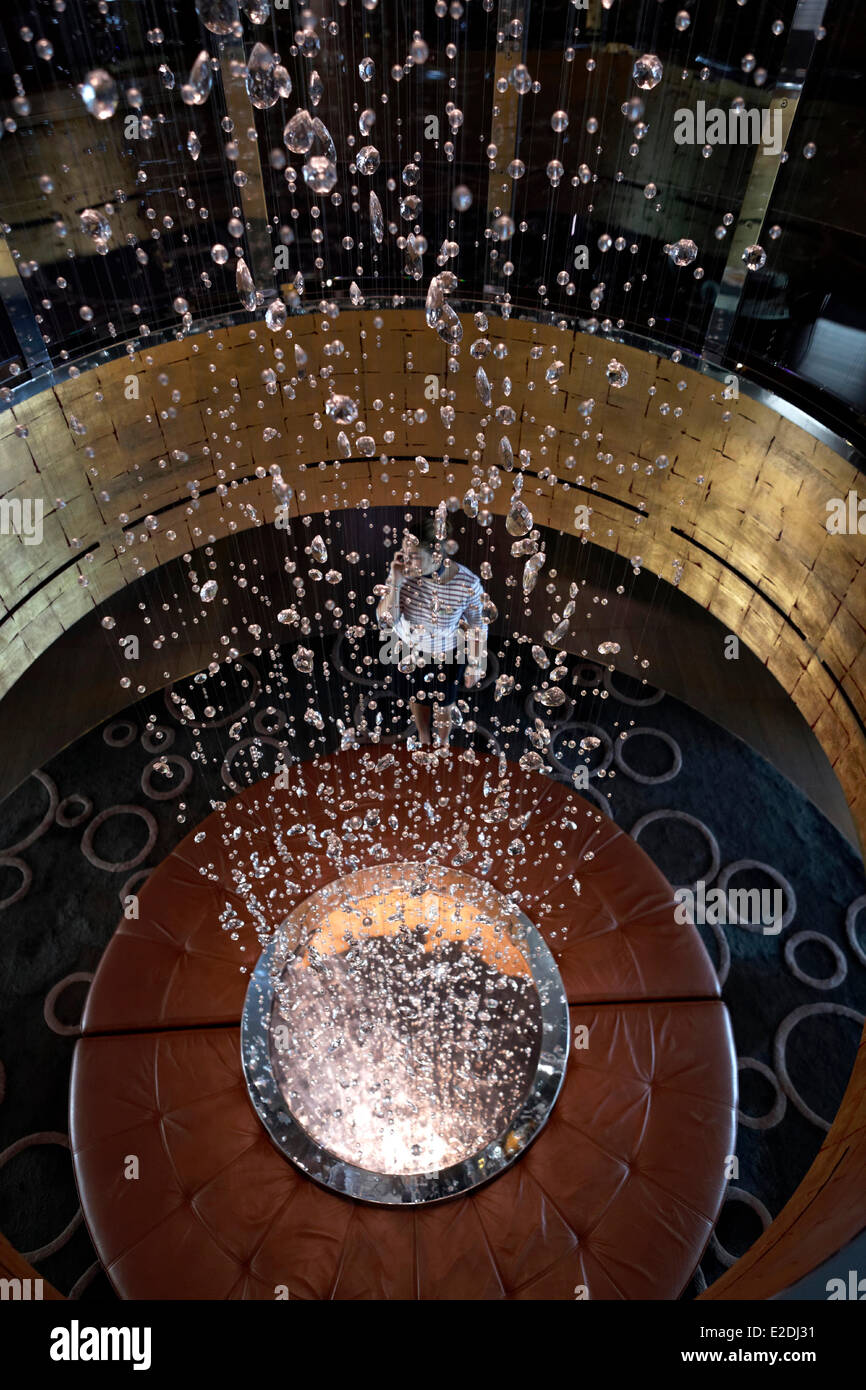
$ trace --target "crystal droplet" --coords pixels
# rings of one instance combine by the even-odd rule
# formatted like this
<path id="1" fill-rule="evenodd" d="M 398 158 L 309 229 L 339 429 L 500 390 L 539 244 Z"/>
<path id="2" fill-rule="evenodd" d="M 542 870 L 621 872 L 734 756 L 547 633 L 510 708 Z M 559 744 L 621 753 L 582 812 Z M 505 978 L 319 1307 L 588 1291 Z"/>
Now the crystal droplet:
<path id="1" fill-rule="evenodd" d="M 623 364 L 616 359 L 611 359 L 606 368 L 606 377 L 611 386 L 618 389 L 622 388 L 627 384 L 629 377 L 628 371 Z"/>
<path id="2" fill-rule="evenodd" d="M 108 241 L 112 235 L 112 229 L 109 220 L 103 213 L 91 208 L 84 208 L 79 215 L 80 230 L 84 234 L 94 240 Z"/>
<path id="3" fill-rule="evenodd" d="M 358 409 L 356 402 L 348 395 L 333 394 L 325 405 L 325 413 L 332 419 L 341 424 L 351 424 L 357 419 Z"/>
<path id="4" fill-rule="evenodd" d="M 225 36 L 231 34 L 237 23 L 237 16 L 235 0 L 196 0 L 195 7 L 201 21 L 208 31 L 220 36 Z"/>
<path id="5" fill-rule="evenodd" d="M 358 172 L 363 175 L 371 176 L 378 170 L 380 163 L 380 153 L 374 145 L 365 145 L 358 151 L 355 161 Z"/>
<path id="6" fill-rule="evenodd" d="M 621 645 L 614 641 L 604 641 L 598 645 L 597 650 L 600 655 L 617 655 L 621 650 Z"/>
<path id="7" fill-rule="evenodd" d="M 553 386 L 557 385 L 561 378 L 565 369 L 564 362 L 557 360 L 552 363 L 547 369 L 545 373 L 545 378 L 548 383 Z"/>
<path id="8" fill-rule="evenodd" d="M 192 159 L 196 162 L 200 156 L 202 147 L 200 140 L 196 132 L 191 131 L 188 136 L 186 144 L 187 149 Z"/>
<path id="9" fill-rule="evenodd" d="M 210 60 L 210 55 L 205 50 L 201 50 L 195 60 L 190 71 L 188 82 L 181 86 L 181 97 L 184 103 L 190 106 L 200 106 L 206 103 L 211 92 L 213 75 Z"/>
<path id="10" fill-rule="evenodd" d="M 554 685 L 547 689 L 536 692 L 534 697 L 537 702 L 548 708 L 555 708 L 560 706 L 565 703 L 567 697 L 564 691 L 559 687 Z"/>
<path id="11" fill-rule="evenodd" d="M 637 86 L 643 90 L 651 90 L 656 87 L 663 77 L 663 66 L 659 58 L 653 54 L 644 54 L 635 61 L 633 69 L 633 78 Z"/>
<path id="12" fill-rule="evenodd" d="M 236 272 L 236 283 L 239 299 L 244 308 L 253 312 L 257 306 L 256 289 L 251 274 L 243 258 L 238 258 Z"/>
<path id="13" fill-rule="evenodd" d="M 442 339 L 447 343 L 455 345 L 461 341 L 463 334 L 463 329 L 458 316 L 446 299 L 441 277 L 435 276 L 431 279 L 425 305 L 425 315 L 428 325 L 434 328 Z"/>
<path id="14" fill-rule="evenodd" d="M 207 581 L 201 586 L 200 593 L 200 597 L 203 602 L 211 602 L 216 597 L 218 590 L 218 586 L 216 581 L 212 579 Z"/>
<path id="15" fill-rule="evenodd" d="M 336 164 L 337 156 L 337 151 L 332 137 L 327 127 L 319 117 L 313 117 L 312 121 L 314 137 L 319 140 L 323 148 L 323 152 L 327 159 Z"/>
<path id="16" fill-rule="evenodd" d="M 528 558 L 524 566 L 522 581 L 523 592 L 527 595 L 532 592 L 536 584 L 538 574 L 544 563 L 545 557 L 543 550 Z"/>
<path id="17" fill-rule="evenodd" d="M 510 535 L 517 537 L 525 536 L 533 527 L 533 516 L 526 504 L 518 495 L 511 499 L 511 505 L 506 518 L 506 528 Z"/>
<path id="18" fill-rule="evenodd" d="M 323 538 L 318 534 L 312 541 L 310 547 L 310 551 L 313 558 L 320 564 L 326 564 L 328 560 L 328 552 Z"/>
<path id="19" fill-rule="evenodd" d="M 747 269 L 751 271 L 756 271 L 762 268 L 766 263 L 767 256 L 763 248 L 759 245 L 755 244 L 746 247 L 742 254 L 742 260 L 745 264 Z"/>
<path id="20" fill-rule="evenodd" d="M 311 148 L 314 137 L 312 118 L 308 110 L 300 109 L 290 119 L 284 127 L 283 140 L 288 149 L 293 153 L 300 154 L 306 154 Z"/>
<path id="21" fill-rule="evenodd" d="M 519 760 L 519 766 L 525 771 L 530 772 L 540 770 L 544 765 L 544 761 L 540 754 L 536 752 L 529 751 L 524 753 Z"/>
<path id="22" fill-rule="evenodd" d="M 318 195 L 324 195 L 332 191 L 337 181 L 337 172 L 335 164 L 324 156 L 313 156 L 304 164 L 303 173 L 304 182 L 311 191 Z"/>
<path id="23" fill-rule="evenodd" d="M 280 331 L 285 325 L 287 318 L 287 308 L 283 300 L 277 297 L 268 307 L 265 314 L 265 319 L 267 327 L 273 332 Z"/>
<path id="24" fill-rule="evenodd" d="M 476 391 L 479 399 L 484 406 L 488 408 L 492 405 L 492 388 L 488 377 L 482 366 L 479 366 L 475 374 Z"/>
<path id="25" fill-rule="evenodd" d="M 303 673 L 312 673 L 314 662 L 314 653 L 309 649 L 299 645 L 292 658 L 293 664 L 297 670 Z"/>
<path id="26" fill-rule="evenodd" d="M 373 236 L 377 243 L 381 243 L 384 238 L 385 228 L 383 212 L 380 201 L 375 193 L 371 191 L 369 198 L 369 206 L 371 229 Z"/>
<path id="27" fill-rule="evenodd" d="M 117 108 L 119 97 L 118 87 L 112 76 L 106 70 L 97 68 L 90 71 L 86 76 L 83 83 L 78 87 L 78 92 L 88 112 L 98 120 L 107 120 L 113 116 Z"/>
<path id="28" fill-rule="evenodd" d="M 316 70 L 313 70 L 310 75 L 308 86 L 308 92 L 309 98 L 313 107 L 318 106 L 324 94 L 324 85 L 320 76 Z"/>
<path id="29" fill-rule="evenodd" d="M 280 95 L 277 76 L 275 72 L 277 64 L 272 50 L 262 43 L 257 42 L 252 49 L 247 65 L 245 81 L 246 89 L 251 103 L 256 109 L 265 110 L 275 105 Z"/>
<path id="30" fill-rule="evenodd" d="M 690 264 L 696 259 L 698 251 L 697 244 L 692 240 L 685 237 L 667 247 L 668 255 L 675 265 L 680 267 Z"/>
<path id="31" fill-rule="evenodd" d="M 353 306 L 359 307 L 363 305 L 365 301 L 362 293 L 356 282 L 352 281 L 350 284 L 349 291 L 350 300 Z"/>
<path id="32" fill-rule="evenodd" d="M 563 619 L 551 630 L 544 633 L 544 640 L 547 645 L 553 647 L 560 645 L 561 641 L 569 633 L 569 623 L 567 619 Z"/>
<path id="33" fill-rule="evenodd" d="M 403 263 L 404 273 L 419 281 L 423 274 L 423 239 L 416 238 L 414 234 L 410 233 L 406 240 Z"/>

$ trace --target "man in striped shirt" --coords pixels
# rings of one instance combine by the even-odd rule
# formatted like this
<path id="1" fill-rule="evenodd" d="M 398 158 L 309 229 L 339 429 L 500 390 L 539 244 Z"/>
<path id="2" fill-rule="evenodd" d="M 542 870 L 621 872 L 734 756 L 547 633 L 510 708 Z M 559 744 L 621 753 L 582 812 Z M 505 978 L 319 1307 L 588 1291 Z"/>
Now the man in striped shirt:
<path id="1" fill-rule="evenodd" d="M 480 579 L 448 554 L 452 530 L 449 520 L 434 515 L 424 519 L 418 548 L 407 544 L 392 560 L 387 588 L 377 608 L 378 624 L 393 638 L 388 645 L 389 660 L 396 662 L 390 688 L 408 699 L 422 747 L 431 745 L 431 703 L 436 744 L 445 749 L 449 744 L 453 708 L 460 688 L 470 688 L 483 678 L 486 667 L 486 634 L 482 614 L 483 589 Z"/>

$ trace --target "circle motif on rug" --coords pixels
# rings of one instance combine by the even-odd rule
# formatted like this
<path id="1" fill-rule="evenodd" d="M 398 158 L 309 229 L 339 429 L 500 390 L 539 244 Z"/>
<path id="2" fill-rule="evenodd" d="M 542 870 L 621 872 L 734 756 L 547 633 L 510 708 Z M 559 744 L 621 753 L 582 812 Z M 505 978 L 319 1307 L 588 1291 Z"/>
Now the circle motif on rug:
<path id="1" fill-rule="evenodd" d="M 866 894 L 854 900 L 849 906 L 846 912 L 846 919 L 845 924 L 848 941 L 855 955 L 861 964 L 866 966 L 866 952 L 861 946 L 857 937 L 857 918 L 860 912 L 866 905 Z"/>
<path id="2" fill-rule="evenodd" d="M 742 859 L 725 866 L 719 874 L 717 887 L 727 894 L 729 879 L 738 873 L 750 870 L 759 870 L 774 879 L 787 899 L 787 906 L 784 911 L 778 932 L 766 932 L 763 920 L 756 923 L 740 921 L 728 897 L 728 922 L 756 934 L 776 935 L 788 927 L 796 914 L 797 902 L 795 891 L 787 879 L 773 866 L 763 862 L 751 859 Z M 755 892 L 760 890 L 738 890 Z M 775 926 L 775 922 L 765 924 Z"/>
<path id="3" fill-rule="evenodd" d="M 375 728 L 376 716 L 382 712 L 381 706 L 386 702 L 398 700 L 398 696 L 386 690 L 380 691 L 376 690 L 369 695 L 362 695 L 353 712 L 353 721 L 358 735 L 366 742 L 372 742 L 369 731 L 371 721 Z M 380 733 L 377 743 L 393 743 L 405 739 L 415 725 L 408 725 L 401 729 L 393 730 L 389 733 Z M 371 702 L 376 705 L 376 709 L 370 711 L 370 720 L 366 717 Z M 405 715 L 411 719 L 408 701 L 405 705 Z M 399 709 L 394 714 L 399 718 Z M 367 729 L 362 729 L 366 721 Z"/>
<path id="4" fill-rule="evenodd" d="M 784 1092 L 802 1115 L 817 1127 L 829 1131 L 833 1120 L 826 1121 L 808 1106 L 796 1090 L 787 1069 L 786 1051 L 788 1039 L 794 1028 L 805 1018 L 816 1015 L 827 1014 L 849 1018 L 857 1022 L 862 1028 L 866 1020 L 863 1015 L 846 1006 L 830 1002 L 821 1002 L 802 1006 L 792 1011 L 780 1024 L 774 1040 L 774 1067 Z"/>
<path id="5" fill-rule="evenodd" d="M 169 726 L 157 725 L 151 730 L 146 729 L 141 735 L 140 741 L 143 750 L 153 755 L 168 751 L 175 742 L 176 731 Z"/>
<path id="6" fill-rule="evenodd" d="M 571 677 L 571 683 L 579 689 L 591 688 L 603 683 L 604 670 L 601 666 L 586 660 L 582 660 L 576 665 Z"/>
<path id="7" fill-rule="evenodd" d="M 471 717 L 468 721 L 455 722 L 453 732 L 462 734 L 468 741 L 468 751 L 472 751 L 473 740 L 477 738 L 485 754 L 497 757 L 501 756 L 501 747 L 495 734 L 486 725 Z M 469 730 L 466 726 L 467 723 L 472 726 Z"/>
<path id="8" fill-rule="evenodd" d="M 40 822 L 35 829 L 15 843 L 4 847 L 0 851 L 0 855 L 8 855 L 13 856 L 28 848 L 45 834 L 54 821 L 59 799 L 57 787 L 53 780 L 41 770 L 36 769 L 31 775 L 42 784 L 48 795 L 48 807 Z"/>
<path id="9" fill-rule="evenodd" d="M 43 1016 L 48 1027 L 55 1033 L 62 1036 L 76 1036 L 80 1034 L 81 1028 L 80 1022 L 75 1025 L 66 1025 L 60 1022 L 56 1015 L 55 1008 L 56 1001 L 65 990 L 70 986 L 77 983 L 90 983 L 94 978 L 92 972 L 76 972 L 68 975 L 54 985 L 46 996 L 43 1007 Z"/>
<path id="10" fill-rule="evenodd" d="M 469 723 L 475 726 L 468 731 L 465 723 L 461 727 L 461 733 L 470 740 L 470 750 L 471 748 L 471 741 L 477 734 L 485 753 L 493 758 L 498 758 L 502 752 L 502 746 L 492 729 L 487 727 L 487 724 L 482 724 L 480 720 L 470 719 Z"/>
<path id="11" fill-rule="evenodd" d="M 152 867 L 147 867 L 133 873 L 124 883 L 119 891 L 118 896 L 122 907 L 125 907 L 126 898 L 130 896 L 135 896 L 153 871 Z"/>
<path id="12" fill-rule="evenodd" d="M 698 881 L 702 880 L 709 885 L 719 872 L 720 854 L 718 843 L 712 831 L 700 819 L 684 812 L 668 809 L 658 809 L 647 813 L 636 821 L 630 833 L 633 839 L 637 840 L 644 829 L 650 824 L 666 820 L 676 820 L 691 826 L 698 830 L 704 837 L 709 847 L 711 860 L 709 868 L 697 876 L 691 886 L 692 891 L 696 888 Z"/>
<path id="13" fill-rule="evenodd" d="M 58 1132 L 40 1131 L 22 1137 L 10 1145 L 0 1153 L 0 1169 L 20 1153 L 28 1149 L 42 1145 L 57 1145 L 68 1150 L 70 1146 L 68 1136 Z M 84 1219 L 79 1205 L 72 1219 L 60 1234 L 54 1240 L 35 1250 L 22 1252 L 22 1259 L 32 1263 L 44 1259 L 55 1253 L 64 1246 Z"/>
<path id="14" fill-rule="evenodd" d="M 178 723 L 188 728 L 192 727 L 214 729 L 221 728 L 235 721 L 254 707 L 261 693 L 261 678 L 255 666 L 243 657 L 239 657 L 232 665 L 242 667 L 252 679 L 252 687 L 249 694 L 240 706 L 223 717 L 210 719 L 195 717 L 190 721 L 182 714 L 182 705 L 189 702 L 181 698 L 176 704 L 173 697 L 175 693 L 174 685 L 165 686 L 163 693 L 164 702 L 169 713 Z"/>
<path id="15" fill-rule="evenodd" d="M 331 663 L 334 669 L 343 677 L 344 681 L 370 689 L 381 690 L 385 688 L 385 678 L 379 680 L 364 676 L 348 669 L 343 660 L 343 647 L 345 636 L 345 632 L 340 632 L 337 637 L 332 648 Z M 376 669 L 376 664 L 370 666 L 370 670 Z"/>
<path id="16" fill-rule="evenodd" d="M 748 1057 L 738 1057 L 737 1062 L 738 1072 L 749 1070 L 755 1071 L 771 1084 L 775 1093 L 775 1099 L 771 1109 L 761 1116 L 752 1116 L 745 1113 L 738 1107 L 737 1116 L 738 1122 L 749 1128 L 757 1130 L 769 1130 L 779 1124 L 783 1118 L 787 1107 L 787 1100 L 774 1071 L 764 1063 L 756 1059 Z"/>
<path id="17" fill-rule="evenodd" d="M 224 784 L 232 791 L 240 791 L 240 786 L 232 778 L 231 770 L 234 760 L 243 749 L 249 746 L 260 747 L 266 745 L 278 749 L 278 757 L 277 761 L 287 767 L 297 760 L 287 753 L 287 742 L 267 735 L 252 735 L 238 741 L 229 748 L 221 767 L 221 778 Z"/>
<path id="18" fill-rule="evenodd" d="M 602 674 L 604 687 L 608 694 L 622 703 L 632 707 L 644 708 L 652 706 L 660 702 L 664 697 L 665 691 L 657 688 L 651 696 L 639 699 L 626 695 L 616 688 L 613 682 L 614 673 L 605 667 Z"/>
<path id="19" fill-rule="evenodd" d="M 801 931 L 790 937 L 785 944 L 784 955 L 787 966 L 796 979 L 816 989 L 826 990 L 835 988 L 846 979 L 848 966 L 844 953 L 834 941 L 824 934 L 814 931 Z M 832 975 L 822 978 L 809 975 L 799 967 L 796 961 L 796 953 L 798 946 L 807 941 L 818 941 L 831 952 L 837 965 Z"/>
<path id="20" fill-rule="evenodd" d="M 701 924 L 713 933 L 719 948 L 719 964 L 715 969 L 720 989 L 726 983 L 731 963 L 731 953 L 730 946 L 723 928 L 719 922 L 708 921 Z"/>
<path id="21" fill-rule="evenodd" d="M 83 823 L 91 814 L 93 810 L 93 801 L 82 794 L 72 793 L 59 803 L 55 814 L 55 821 L 58 826 L 65 829 L 72 829 Z M 82 808 L 77 814 L 71 812 L 71 808 L 76 804 Z"/>
<path id="22" fill-rule="evenodd" d="M 87 827 L 81 840 L 81 850 L 88 862 L 98 869 L 112 873 L 128 871 L 137 867 L 149 854 L 156 842 L 158 831 L 157 823 L 151 812 L 144 807 L 130 804 L 111 807 L 97 814 Z M 143 820 L 147 828 L 147 840 L 142 849 L 132 859 L 116 862 L 108 861 L 97 855 L 93 847 L 93 842 L 96 831 L 109 820 L 124 814 L 134 815 Z"/>
<path id="23" fill-rule="evenodd" d="M 682 753 L 676 741 L 664 731 L 649 727 L 641 727 L 629 731 L 626 739 L 617 738 L 614 744 L 614 759 L 619 770 L 632 780 L 642 785 L 658 785 L 672 780 L 680 773 L 682 766 Z M 626 763 L 623 752 L 624 745 L 639 737 L 657 737 L 672 750 L 673 760 L 671 767 L 663 773 L 655 775 L 642 774 L 634 770 Z"/>
<path id="24" fill-rule="evenodd" d="M 524 708 L 528 717 L 532 719 L 539 718 L 550 725 L 565 727 L 575 709 L 575 701 L 569 697 L 559 706 L 549 707 L 538 701 L 534 692 L 530 692 L 524 704 Z"/>
<path id="25" fill-rule="evenodd" d="M 119 749 L 126 747 L 134 741 L 136 734 L 135 726 L 128 721 L 120 720 L 112 723 L 104 728 L 102 734 L 103 740 L 109 747 Z"/>
<path id="26" fill-rule="evenodd" d="M 570 774 L 557 772 L 551 768 L 549 773 L 554 779 L 577 791 L 578 795 L 593 802 L 610 820 L 615 820 L 611 806 L 607 798 L 599 789 L 590 784 L 586 787 L 575 788 Z"/>
<path id="27" fill-rule="evenodd" d="M 32 884 L 33 874 L 29 865 L 17 856 L 4 854 L 0 856 L 0 866 L 17 870 L 22 875 L 22 881 L 17 889 L 0 901 L 0 912 L 26 896 Z"/>
<path id="28" fill-rule="evenodd" d="M 556 768 L 570 780 L 574 771 L 556 754 L 556 747 L 560 740 L 569 733 L 581 731 L 599 739 L 603 747 L 602 759 L 598 765 L 589 772 L 590 778 L 608 770 L 614 756 L 613 742 L 609 734 L 599 725 L 579 721 L 565 724 L 552 735 L 547 754 Z"/>
<path id="29" fill-rule="evenodd" d="M 273 736 L 282 731 L 287 723 L 287 715 L 281 710 L 271 706 L 256 712 L 253 717 L 253 726 L 258 734 Z"/>
<path id="30" fill-rule="evenodd" d="M 191 764 L 185 757 L 175 754 L 160 755 L 146 765 L 141 774 L 140 784 L 143 792 L 153 801 L 169 801 L 181 795 L 191 782 L 193 777 L 193 770 Z M 153 786 L 153 778 L 159 763 L 177 766 L 181 772 L 181 780 L 167 789 L 160 791 Z"/>
<path id="31" fill-rule="evenodd" d="M 486 690 L 498 679 L 500 668 L 499 660 L 495 652 L 488 650 L 485 676 L 470 690 L 464 689 L 457 694 L 465 697 L 470 696 L 474 693 Z"/>
<path id="32" fill-rule="evenodd" d="M 729 1201 L 738 1201 L 756 1212 L 762 1221 L 762 1230 L 766 1230 L 772 1222 L 772 1217 L 766 1206 L 755 1196 L 746 1190 L 729 1186 L 725 1196 L 725 1204 Z M 714 1230 L 710 1242 L 714 1252 L 722 1263 L 729 1269 L 739 1257 L 732 1254 L 723 1246 Z"/>

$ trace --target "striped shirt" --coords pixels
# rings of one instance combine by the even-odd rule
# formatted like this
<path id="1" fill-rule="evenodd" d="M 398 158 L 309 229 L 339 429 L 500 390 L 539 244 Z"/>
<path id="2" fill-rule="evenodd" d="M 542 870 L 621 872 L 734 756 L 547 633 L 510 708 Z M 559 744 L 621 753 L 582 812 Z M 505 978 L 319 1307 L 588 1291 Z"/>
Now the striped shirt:
<path id="1" fill-rule="evenodd" d="M 434 653 L 452 653 L 458 644 L 458 630 L 462 626 L 469 629 L 475 643 L 481 642 L 483 586 L 480 579 L 462 564 L 455 563 L 453 576 L 447 580 L 424 576 L 407 579 L 402 584 L 399 598 L 401 623 L 397 624 L 398 630 L 408 628 L 412 636 L 431 646 Z"/>

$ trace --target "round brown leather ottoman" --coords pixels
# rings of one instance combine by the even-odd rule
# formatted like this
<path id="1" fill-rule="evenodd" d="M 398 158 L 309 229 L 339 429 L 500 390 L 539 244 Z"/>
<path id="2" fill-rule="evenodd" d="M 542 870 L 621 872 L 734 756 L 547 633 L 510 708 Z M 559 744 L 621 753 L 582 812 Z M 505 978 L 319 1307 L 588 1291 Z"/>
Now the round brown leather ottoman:
<path id="1" fill-rule="evenodd" d="M 71 1093 L 71 1143 L 83 1210 L 98 1253 L 117 1291 L 126 1298 L 677 1298 L 698 1263 L 721 1205 L 735 1132 L 735 1061 L 729 1023 L 711 964 L 694 929 L 675 921 L 672 889 L 635 842 L 564 784 L 491 760 L 456 755 L 433 771 L 416 766 L 404 751 L 373 749 L 294 766 L 284 790 L 259 782 L 206 820 L 155 870 L 140 893 L 140 917 L 119 925 L 93 980 L 74 1063 Z M 586 1024 L 588 1046 L 572 1049 L 563 1089 L 546 1128 L 511 1169 L 465 1197 L 426 1207 L 377 1209 L 335 1194 L 298 1173 L 274 1148 L 249 1101 L 241 1067 L 238 1027 L 248 981 L 261 947 L 253 930 L 225 933 L 218 921 L 228 902 L 244 913 L 233 829 L 259 852 L 255 896 L 278 921 L 319 886 L 357 867 L 394 860 L 452 861 L 469 847 L 471 874 L 483 852 L 493 861 L 487 878 L 501 891 L 522 893 L 521 907 L 542 931 L 558 963 L 570 1006 L 572 1030 Z M 273 851 L 274 843 L 293 846 L 292 875 Z"/>

